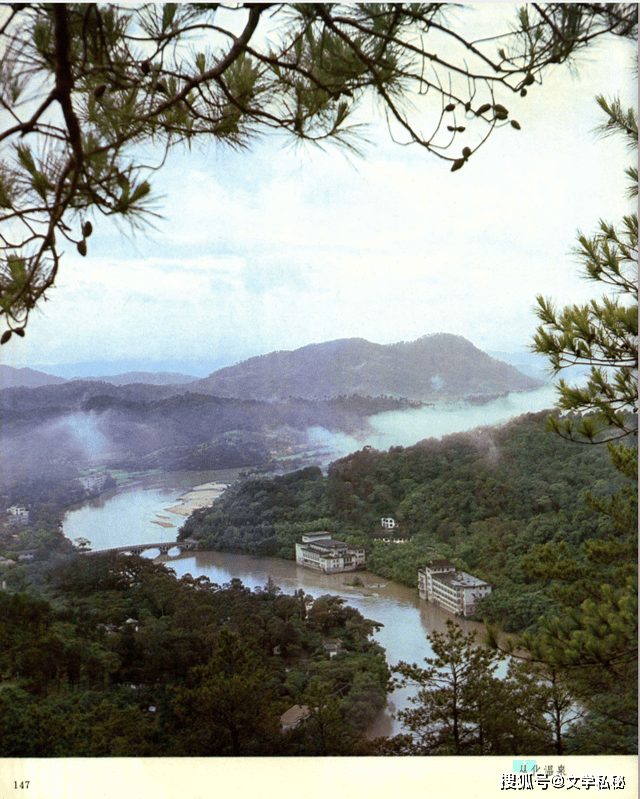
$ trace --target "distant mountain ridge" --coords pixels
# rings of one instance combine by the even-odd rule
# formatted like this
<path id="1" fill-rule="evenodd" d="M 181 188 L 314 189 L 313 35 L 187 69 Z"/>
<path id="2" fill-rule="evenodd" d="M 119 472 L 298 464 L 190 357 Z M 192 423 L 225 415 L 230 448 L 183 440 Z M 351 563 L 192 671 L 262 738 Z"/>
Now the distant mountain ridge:
<path id="1" fill-rule="evenodd" d="M 0 389 L 17 387 L 34 388 L 51 385 L 58 385 L 67 382 L 64 378 L 44 373 L 27 367 L 21 368 L 15 368 L 0 363 Z"/>
<path id="2" fill-rule="evenodd" d="M 544 381 L 523 373 L 514 366 L 485 353 L 461 336 L 440 333 L 422 337 L 414 341 L 382 345 L 359 338 L 340 339 L 252 357 L 234 365 L 218 369 L 205 378 L 174 372 L 133 371 L 115 375 L 66 379 L 27 368 L 21 369 L 0 365 L 0 389 L 59 387 L 66 396 L 72 385 L 87 391 L 87 396 L 112 392 L 99 388 L 105 384 L 125 388 L 130 399 L 156 398 L 189 392 L 234 399 L 279 400 L 290 398 L 323 399 L 356 395 L 375 397 L 384 396 L 427 402 L 441 400 L 484 400 L 513 391 L 529 391 L 540 387 Z"/>
<path id="3" fill-rule="evenodd" d="M 107 383 L 117 386 L 133 384 L 139 384 L 159 386 L 172 385 L 186 385 L 199 379 L 195 376 L 172 372 L 146 372 L 142 371 L 130 372 L 109 376 L 82 377 L 68 379 L 29 368 L 17 368 L 6 365 L 0 364 L 0 390 L 11 388 L 36 388 L 80 381 L 101 383 Z"/>
<path id="4" fill-rule="evenodd" d="M 249 359 L 238 364 L 215 371 L 208 377 L 189 384 L 190 391 L 232 398 L 272 400 L 294 397 L 309 399 L 349 395 L 405 397 L 412 400 L 429 401 L 441 399 L 479 399 L 513 391 L 531 391 L 542 385 L 541 381 L 521 373 L 515 367 L 491 357 L 461 336 L 440 333 L 422 337 L 416 341 L 382 345 L 359 338 L 343 339 L 308 345 L 292 351 L 279 351 Z"/>
<path id="5" fill-rule="evenodd" d="M 133 384 L 158 385 L 181 385 L 190 383 L 199 380 L 197 376 L 188 375 L 174 372 L 158 372 L 137 371 L 108 376 L 94 376 L 75 378 L 71 378 L 74 380 L 80 380 L 88 382 L 104 382 L 119 386 Z"/>

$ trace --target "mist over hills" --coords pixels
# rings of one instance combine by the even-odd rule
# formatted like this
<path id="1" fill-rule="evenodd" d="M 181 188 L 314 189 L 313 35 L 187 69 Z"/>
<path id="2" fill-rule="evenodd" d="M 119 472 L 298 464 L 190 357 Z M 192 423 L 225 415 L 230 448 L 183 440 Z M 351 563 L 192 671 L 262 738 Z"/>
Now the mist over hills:
<path id="1" fill-rule="evenodd" d="M 291 351 L 279 351 L 249 359 L 238 364 L 215 371 L 209 377 L 190 384 L 190 390 L 225 397 L 274 400 L 293 396 L 306 399 L 325 398 L 356 394 L 367 396 L 385 395 L 423 401 L 491 397 L 508 392 L 532 390 L 541 386 L 542 381 L 521 373 L 513 366 L 491 357 L 460 336 L 441 333 L 423 337 L 415 341 L 383 345 L 356 338 L 313 344 Z"/>
<path id="2" fill-rule="evenodd" d="M 6 422 L 13 414 L 41 409 L 56 412 L 79 409 L 96 397 L 109 397 L 124 403 L 149 403 L 179 395 L 188 394 L 239 400 L 281 401 L 293 398 L 305 400 L 326 400 L 341 397 L 385 397 L 415 402 L 462 401 L 479 403 L 514 392 L 532 391 L 543 385 L 543 381 L 522 373 L 513 366 L 486 354 L 462 337 L 448 334 L 434 334 L 414 341 L 383 345 L 356 338 L 312 344 L 290 351 L 278 351 L 250 358 L 235 365 L 222 368 L 201 379 L 174 372 L 128 372 L 116 375 L 67 380 L 30 369 L 0 368 L 0 409 Z"/>
<path id="3" fill-rule="evenodd" d="M 450 413 L 457 407 L 471 420 L 474 406 L 485 405 L 496 398 L 537 390 L 543 383 L 486 354 L 462 337 L 439 334 L 386 346 L 359 339 L 343 339 L 255 357 L 212 373 L 207 379 L 196 379 L 173 373 L 130 372 L 96 380 L 56 378 L 53 384 L 10 387 L 0 391 L 0 443 L 5 466 L 26 472 L 45 471 L 55 464 L 79 467 L 93 462 L 128 468 L 212 468 L 260 465 L 288 459 L 326 460 L 326 453 L 356 448 L 377 429 L 373 419 L 386 415 L 395 426 L 408 425 L 417 440 L 424 419 L 415 417 L 421 408 L 437 414 L 438 407 Z"/>

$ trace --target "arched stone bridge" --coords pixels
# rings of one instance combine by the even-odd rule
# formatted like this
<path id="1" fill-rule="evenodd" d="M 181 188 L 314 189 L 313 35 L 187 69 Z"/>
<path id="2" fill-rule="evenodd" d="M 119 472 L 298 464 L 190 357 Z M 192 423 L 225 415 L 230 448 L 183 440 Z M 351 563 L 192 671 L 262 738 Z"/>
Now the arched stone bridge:
<path id="1" fill-rule="evenodd" d="M 199 549 L 199 542 L 192 540 L 174 541 L 148 543 L 109 548 L 106 549 L 82 551 L 78 554 L 91 555 L 122 554 L 140 555 L 145 551 L 153 549 L 158 549 L 161 554 L 167 554 L 171 549 L 178 548 L 181 553 L 185 551 L 194 551 Z"/>

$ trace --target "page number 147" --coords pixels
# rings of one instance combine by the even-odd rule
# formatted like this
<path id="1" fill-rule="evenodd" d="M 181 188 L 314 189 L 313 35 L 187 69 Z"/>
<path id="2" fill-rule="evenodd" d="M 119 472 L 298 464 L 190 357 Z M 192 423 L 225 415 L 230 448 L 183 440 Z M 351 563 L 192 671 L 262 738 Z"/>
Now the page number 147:
<path id="1" fill-rule="evenodd" d="M 30 781 L 28 780 L 20 782 L 14 781 L 14 789 L 28 789 L 29 787 Z"/>

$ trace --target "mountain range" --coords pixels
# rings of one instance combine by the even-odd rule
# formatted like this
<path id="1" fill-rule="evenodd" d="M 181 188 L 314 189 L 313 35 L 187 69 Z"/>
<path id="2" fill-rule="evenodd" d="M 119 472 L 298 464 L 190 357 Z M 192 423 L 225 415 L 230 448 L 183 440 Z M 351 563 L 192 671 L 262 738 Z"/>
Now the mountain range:
<path id="1" fill-rule="evenodd" d="M 172 372 L 154 372 L 138 371 L 106 376 L 87 376 L 71 378 L 65 378 L 29 368 L 16 368 L 5 365 L 0 365 L 0 390 L 7 388 L 35 388 L 78 381 L 109 383 L 118 386 L 134 384 L 155 385 L 184 385 L 200 379 L 196 376 Z"/>
<path id="2" fill-rule="evenodd" d="M 359 338 L 342 339 L 306 346 L 290 351 L 278 351 L 250 358 L 235 365 L 221 368 L 202 379 L 181 373 L 135 371 L 110 376 L 86 377 L 70 381 L 28 368 L 18 369 L 0 365 L 0 388 L 22 387 L 31 388 L 81 382 L 93 396 L 100 393 L 99 384 L 135 387 L 135 399 L 143 399 L 146 386 L 162 387 L 162 397 L 187 392 L 235 399 L 280 400 L 292 397 L 304 399 L 326 399 L 343 396 L 387 396 L 422 401 L 461 399 L 481 401 L 507 392 L 532 390 L 542 385 L 542 381 L 521 372 L 515 367 L 485 353 L 461 336 L 440 333 L 423 337 L 415 341 L 382 345 Z"/>

